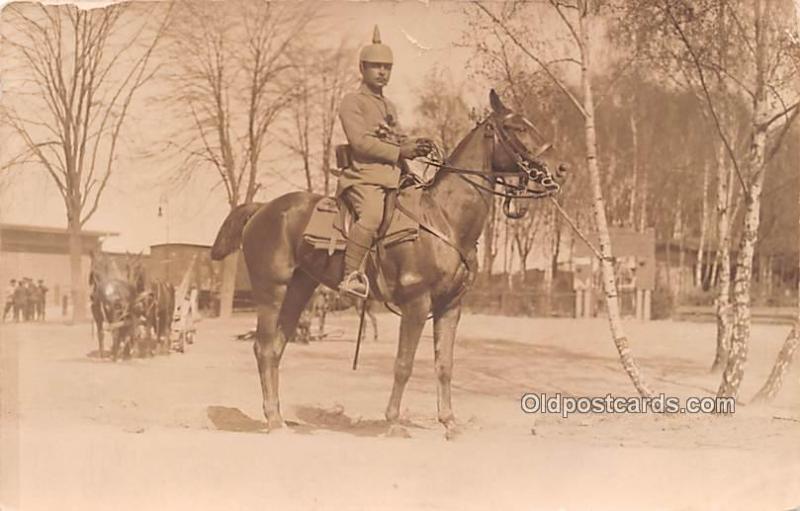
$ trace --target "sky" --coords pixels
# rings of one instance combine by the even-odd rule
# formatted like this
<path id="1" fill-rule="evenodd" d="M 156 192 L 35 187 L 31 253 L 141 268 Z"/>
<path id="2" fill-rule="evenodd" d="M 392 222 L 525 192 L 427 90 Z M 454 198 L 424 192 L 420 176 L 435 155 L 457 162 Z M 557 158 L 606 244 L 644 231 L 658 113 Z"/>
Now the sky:
<path id="1" fill-rule="evenodd" d="M 126 123 L 134 141 L 133 147 L 120 148 L 120 159 L 98 209 L 85 228 L 120 233 L 104 243 L 105 250 L 147 252 L 150 245 L 167 242 L 211 244 L 218 228 L 228 211 L 223 190 L 211 179 L 192 181 L 180 187 L 166 185 L 162 177 L 169 174 L 170 160 L 136 159 L 141 150 L 157 142 L 155 132 L 168 120 L 160 118 L 155 108 L 141 105 Z M 319 3 L 328 31 L 325 37 L 335 45 L 344 34 L 359 46 L 371 42 L 373 25 L 379 26 L 383 42 L 393 49 L 395 61 L 392 78 L 384 93 L 397 104 L 401 122 L 408 124 L 415 105 L 415 93 L 428 71 L 437 66 L 447 68 L 461 77 L 470 56 L 469 50 L 457 47 L 463 37 L 464 19 L 456 2 L 425 2 L 409 0 L 402 2 L 376 1 L 340 1 Z M 0 222 L 66 227 L 63 201 L 51 180 L 42 169 L 29 166 L 14 172 L 9 186 L 3 188 L 0 203 Z M 279 182 L 270 186 L 270 195 L 261 199 L 269 199 L 293 188 L 289 183 Z M 470 104 L 488 101 L 481 94 L 479 99 L 475 87 L 467 86 L 466 93 Z M 13 150 L 14 142 L 0 142 L 0 156 L 6 159 Z M 106 4 L 97 2 L 78 2 L 79 7 L 92 7 Z M 289 181 L 300 184 L 303 176 L 289 176 Z"/>

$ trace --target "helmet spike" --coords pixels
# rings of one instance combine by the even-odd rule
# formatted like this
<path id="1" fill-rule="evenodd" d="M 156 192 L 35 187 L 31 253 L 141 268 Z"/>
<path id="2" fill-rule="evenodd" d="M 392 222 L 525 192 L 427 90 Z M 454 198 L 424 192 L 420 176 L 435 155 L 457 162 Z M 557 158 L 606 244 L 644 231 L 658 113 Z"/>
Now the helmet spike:
<path id="1" fill-rule="evenodd" d="M 391 49 L 386 45 L 381 42 L 380 34 L 378 26 L 375 24 L 373 32 L 372 44 L 362 47 L 359 60 L 361 62 L 367 62 L 388 64 L 392 64 L 393 58 Z"/>

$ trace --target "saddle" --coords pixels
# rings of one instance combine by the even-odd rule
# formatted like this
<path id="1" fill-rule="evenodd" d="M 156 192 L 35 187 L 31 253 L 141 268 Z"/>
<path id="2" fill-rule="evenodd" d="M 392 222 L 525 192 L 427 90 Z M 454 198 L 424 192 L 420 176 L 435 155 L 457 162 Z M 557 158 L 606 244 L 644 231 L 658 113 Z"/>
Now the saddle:
<path id="1" fill-rule="evenodd" d="M 352 222 L 352 217 L 346 205 L 332 197 L 323 197 L 316 204 L 303 234 L 303 239 L 315 249 L 326 250 L 330 256 L 337 251 L 342 251 L 346 248 L 347 233 Z M 380 229 L 376 243 L 382 248 L 387 248 L 401 243 L 415 241 L 419 236 L 420 223 L 403 213 L 399 207 L 395 207 L 386 213 L 391 216 L 387 223 L 386 218 Z M 419 210 L 420 198 L 423 190 L 418 187 L 403 189 L 396 201 L 402 200 L 404 205 Z"/>
<path id="2" fill-rule="evenodd" d="M 371 280 L 377 297 L 388 297 L 388 286 L 380 262 L 387 250 L 404 243 L 412 243 L 419 239 L 420 231 L 425 230 L 453 249 L 458 253 L 470 276 L 468 280 L 473 278 L 477 269 L 476 246 L 462 246 L 457 240 L 449 223 L 444 216 L 440 207 L 429 194 L 424 193 L 425 187 L 419 183 L 399 189 L 394 200 L 387 200 L 384 216 L 375 244 L 369 253 L 367 261 L 368 277 L 372 268 Z M 326 250 L 329 257 L 345 249 L 347 232 L 352 220 L 347 206 L 330 197 L 323 197 L 316 204 L 302 236 L 303 242 L 313 250 Z"/>

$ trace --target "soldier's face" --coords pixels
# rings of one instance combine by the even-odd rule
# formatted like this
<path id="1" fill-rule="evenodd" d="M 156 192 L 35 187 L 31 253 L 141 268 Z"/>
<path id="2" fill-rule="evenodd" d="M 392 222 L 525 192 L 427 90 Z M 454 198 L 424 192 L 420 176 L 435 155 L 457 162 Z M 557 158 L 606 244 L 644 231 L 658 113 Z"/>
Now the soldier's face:
<path id="1" fill-rule="evenodd" d="M 363 80 L 370 88 L 383 88 L 388 82 L 391 75 L 392 65 L 389 64 L 366 62 L 361 63 L 361 71 Z"/>

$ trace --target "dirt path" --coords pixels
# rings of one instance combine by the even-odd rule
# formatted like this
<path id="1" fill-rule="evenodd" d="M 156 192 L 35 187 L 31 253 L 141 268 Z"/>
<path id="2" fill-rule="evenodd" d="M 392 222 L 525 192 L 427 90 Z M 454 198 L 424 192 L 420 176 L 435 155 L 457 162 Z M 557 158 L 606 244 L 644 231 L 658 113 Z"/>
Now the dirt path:
<path id="1" fill-rule="evenodd" d="M 520 412 L 520 396 L 527 392 L 578 396 L 631 395 L 632 389 L 620 369 L 603 320 L 539 320 L 468 316 L 463 320 L 457 347 L 453 403 L 465 433 L 454 442 L 446 442 L 436 420 L 431 333 L 426 331 L 403 405 L 409 438 L 387 437 L 382 415 L 391 385 L 397 321 L 390 315 L 379 317 L 382 342 L 364 344 L 358 373 L 350 370 L 356 319 L 352 316 L 334 316 L 330 327 L 336 338 L 306 346 L 290 345 L 282 367 L 282 405 L 290 427 L 279 433 L 264 434 L 258 381 L 250 343 L 231 340 L 254 324 L 252 316 L 201 323 L 197 341 L 186 353 L 114 364 L 86 356 L 95 348 L 88 325 L 11 325 L 0 329 L 3 423 L 0 430 L 2 509 L 82 509 L 310 509 L 329 510 L 638 509 L 787 509 L 800 504 L 800 383 L 795 370 L 775 405 L 764 410 L 740 405 L 733 417 L 646 414 L 528 415 Z M 632 323 L 626 326 L 644 370 L 657 391 L 683 398 L 713 394 L 719 379 L 705 371 L 713 355 L 713 325 L 668 322 Z M 756 325 L 742 395 L 749 399 L 764 380 L 785 333 L 785 326 Z"/>

